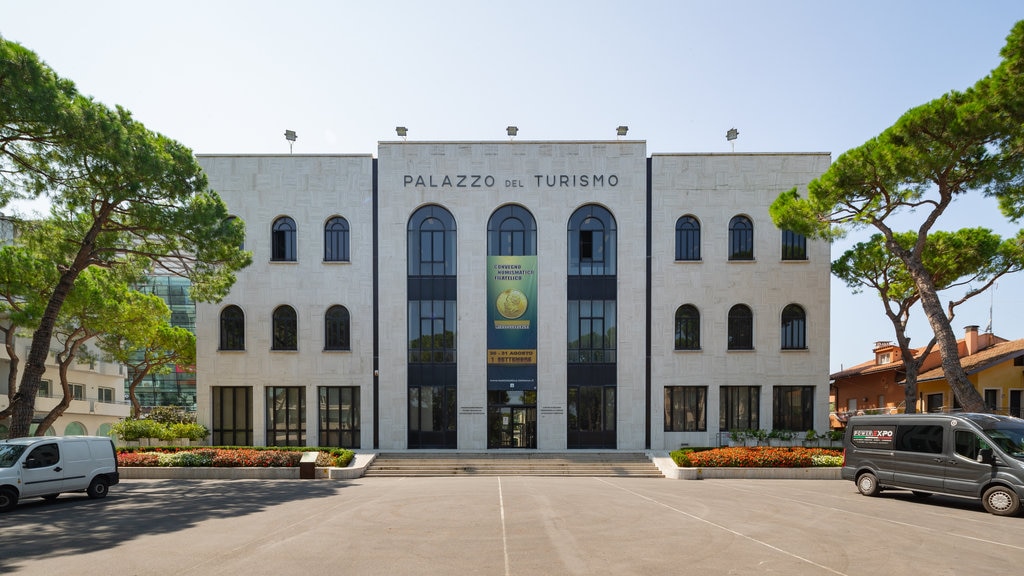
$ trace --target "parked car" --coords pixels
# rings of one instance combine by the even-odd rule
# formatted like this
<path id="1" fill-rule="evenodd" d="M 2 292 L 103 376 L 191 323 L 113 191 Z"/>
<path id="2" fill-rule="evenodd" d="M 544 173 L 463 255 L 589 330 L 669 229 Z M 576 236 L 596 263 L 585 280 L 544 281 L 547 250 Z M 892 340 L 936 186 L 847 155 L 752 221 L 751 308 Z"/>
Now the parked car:
<path id="1" fill-rule="evenodd" d="M 104 498 L 110 486 L 119 482 L 116 454 L 111 438 L 94 436 L 69 436 L 63 437 L 46 436 L 10 439 L 0 441 L 0 513 L 14 508 L 20 499 L 35 497 L 54 499 L 62 492 L 86 492 L 90 498 Z"/>
<path id="2" fill-rule="evenodd" d="M 934 493 L 980 499 L 987 511 L 999 515 L 1019 514 L 1024 493 L 1024 420 L 1001 415 L 962 413 L 958 414 L 906 414 L 850 417 L 844 439 L 844 461 L 841 473 L 842 478 L 854 481 L 861 494 L 873 497 L 883 490 L 892 488 L 909 490 L 919 497 L 927 497 Z"/>

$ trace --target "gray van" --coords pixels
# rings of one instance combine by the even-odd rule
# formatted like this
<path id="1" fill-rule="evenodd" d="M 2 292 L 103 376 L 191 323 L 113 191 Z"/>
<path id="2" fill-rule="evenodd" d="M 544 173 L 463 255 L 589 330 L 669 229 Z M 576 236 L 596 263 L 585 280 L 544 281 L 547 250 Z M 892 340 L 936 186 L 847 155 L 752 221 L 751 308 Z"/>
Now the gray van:
<path id="1" fill-rule="evenodd" d="M 69 436 L 63 437 L 45 436 L 0 440 L 0 513 L 14 509 L 19 499 L 34 497 L 54 499 L 62 492 L 86 492 L 90 498 L 104 498 L 109 487 L 120 482 L 115 449 L 110 438 L 95 436 Z"/>
<path id="2" fill-rule="evenodd" d="M 1007 516 L 1019 514 L 1024 496 L 1024 419 L 988 414 L 958 413 L 954 414 L 906 414 L 851 417 L 847 423 L 844 440 L 844 460 L 841 473 L 843 479 L 852 480 L 863 495 L 874 496 L 884 489 L 905 489 L 920 497 L 926 497 L 934 493 L 980 499 L 988 513 Z"/>

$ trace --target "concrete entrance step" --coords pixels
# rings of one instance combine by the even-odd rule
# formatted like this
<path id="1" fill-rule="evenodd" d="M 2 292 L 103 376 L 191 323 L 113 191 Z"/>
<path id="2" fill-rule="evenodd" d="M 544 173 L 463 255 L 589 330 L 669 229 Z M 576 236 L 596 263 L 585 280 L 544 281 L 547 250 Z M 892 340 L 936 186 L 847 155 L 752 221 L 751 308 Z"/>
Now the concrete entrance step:
<path id="1" fill-rule="evenodd" d="M 646 454 L 637 452 L 525 453 L 410 452 L 392 453 L 380 453 L 365 473 L 366 477 L 396 476 L 400 477 L 423 476 L 478 475 L 493 476 L 581 476 L 640 477 L 663 478 L 663 474 Z"/>

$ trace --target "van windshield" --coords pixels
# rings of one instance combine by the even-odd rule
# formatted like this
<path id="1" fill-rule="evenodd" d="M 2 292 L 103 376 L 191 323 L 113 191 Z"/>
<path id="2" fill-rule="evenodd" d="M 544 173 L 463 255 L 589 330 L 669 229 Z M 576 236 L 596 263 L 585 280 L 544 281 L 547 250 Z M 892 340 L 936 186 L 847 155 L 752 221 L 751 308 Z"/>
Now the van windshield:
<path id="1" fill-rule="evenodd" d="M 18 460 L 21 455 L 25 450 L 26 446 L 22 445 L 0 445 L 0 468 L 8 468 L 13 466 Z"/>
<path id="2" fill-rule="evenodd" d="M 984 432 L 993 443 L 1009 455 L 1019 459 L 1024 459 L 1024 427 L 1014 426 L 1015 427 L 996 428 L 984 430 Z"/>

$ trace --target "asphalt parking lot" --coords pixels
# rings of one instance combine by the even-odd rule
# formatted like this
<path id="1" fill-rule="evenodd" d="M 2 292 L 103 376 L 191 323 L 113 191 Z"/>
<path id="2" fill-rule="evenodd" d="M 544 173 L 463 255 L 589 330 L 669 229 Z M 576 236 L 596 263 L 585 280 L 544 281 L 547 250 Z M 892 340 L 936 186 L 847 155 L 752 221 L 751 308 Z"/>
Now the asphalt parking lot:
<path id="1" fill-rule="evenodd" d="M 806 480 L 680 480 L 615 478 L 499 477 L 453 477 L 445 478 L 368 478 L 346 481 L 316 480 L 129 480 L 111 488 L 108 498 L 96 501 L 74 493 L 54 501 L 28 500 L 0 518 L 0 574 L 152 575 L 375 574 L 513 575 L 552 574 L 930 574 L 1012 574 L 1024 563 L 1024 518 L 995 517 L 984 512 L 979 503 L 938 496 L 919 502 L 906 493 L 886 491 L 879 499 L 860 496 L 851 482 Z"/>

